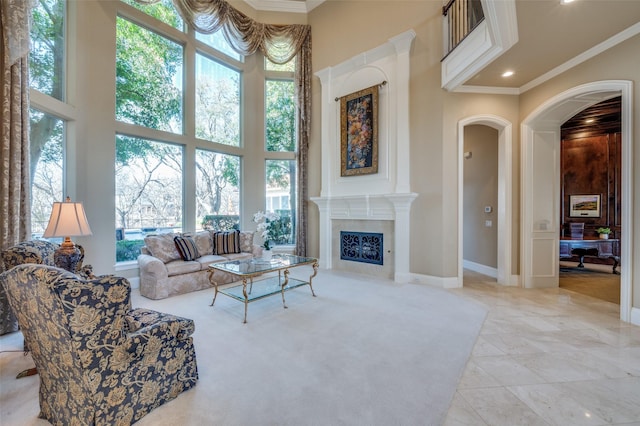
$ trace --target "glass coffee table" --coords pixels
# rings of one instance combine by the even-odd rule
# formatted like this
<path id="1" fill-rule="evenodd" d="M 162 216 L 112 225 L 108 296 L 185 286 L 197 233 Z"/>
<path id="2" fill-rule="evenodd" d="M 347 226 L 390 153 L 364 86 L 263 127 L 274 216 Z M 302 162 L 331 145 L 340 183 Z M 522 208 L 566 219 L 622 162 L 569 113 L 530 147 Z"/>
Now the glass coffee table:
<path id="1" fill-rule="evenodd" d="M 244 323 L 247 323 L 247 307 L 249 303 L 260 299 L 280 293 L 282 298 L 284 308 L 287 308 L 285 300 L 285 292 L 301 286 L 308 285 L 313 296 L 316 297 L 312 285 L 312 279 L 317 275 L 318 267 L 317 259 L 292 255 L 281 254 L 273 256 L 271 260 L 253 259 L 214 263 L 209 265 L 209 278 L 215 289 L 214 297 L 210 306 L 214 305 L 218 292 L 244 303 Z M 242 280 L 242 284 L 220 288 L 215 278 L 216 271 L 223 271 L 236 276 Z M 312 265 L 313 273 L 307 281 L 289 277 L 289 269 L 304 265 Z M 255 277 L 277 272 L 277 273 L 261 279 L 253 281 Z"/>

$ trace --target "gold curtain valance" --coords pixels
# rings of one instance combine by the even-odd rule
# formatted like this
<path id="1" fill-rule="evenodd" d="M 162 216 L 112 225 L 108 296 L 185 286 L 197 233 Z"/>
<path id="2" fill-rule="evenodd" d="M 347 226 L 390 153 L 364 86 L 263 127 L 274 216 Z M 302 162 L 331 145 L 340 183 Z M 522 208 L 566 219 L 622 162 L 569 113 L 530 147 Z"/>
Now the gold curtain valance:
<path id="1" fill-rule="evenodd" d="M 250 55 L 259 50 L 271 61 L 277 64 L 284 64 L 294 58 L 301 50 L 311 32 L 310 25 L 286 25 L 266 24 L 255 21 L 233 7 L 226 0 L 172 0 L 185 22 L 197 31 L 206 34 L 211 34 L 221 30 L 226 40 L 235 51 L 242 55 Z M 143 4 L 151 4 L 156 3 L 160 0 L 135 0 Z"/>

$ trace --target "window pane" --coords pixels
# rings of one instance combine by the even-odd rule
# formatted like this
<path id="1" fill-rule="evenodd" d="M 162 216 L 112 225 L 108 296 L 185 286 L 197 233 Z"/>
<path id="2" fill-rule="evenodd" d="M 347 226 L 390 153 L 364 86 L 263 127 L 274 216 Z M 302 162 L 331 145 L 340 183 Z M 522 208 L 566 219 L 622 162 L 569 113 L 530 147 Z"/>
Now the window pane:
<path id="1" fill-rule="evenodd" d="M 31 169 L 33 173 L 31 200 L 32 206 L 31 214 L 32 228 L 32 238 L 41 238 L 48 223 L 52 208 L 53 202 L 64 201 L 63 194 L 63 178 L 65 126 L 65 122 L 57 117 L 32 109 L 30 115 Z"/>
<path id="2" fill-rule="evenodd" d="M 135 0 L 121 0 L 124 2 L 169 25 L 177 29 L 183 30 L 183 23 L 182 19 L 174 7 L 172 0 L 161 0 L 157 3 L 153 4 L 143 4 L 139 3 Z"/>
<path id="3" fill-rule="evenodd" d="M 278 71 L 295 72 L 296 57 L 286 63 L 281 65 L 273 63 L 269 59 L 265 57 L 265 69 L 269 71 Z"/>
<path id="4" fill-rule="evenodd" d="M 116 85 L 116 120 L 175 133 L 182 133 L 182 100 L 183 84 L 182 79 L 183 57 L 183 47 L 155 33 L 122 18 L 117 18 Z"/>
<path id="5" fill-rule="evenodd" d="M 32 13 L 32 23 L 30 31 L 29 78 L 30 87 L 38 90 L 59 100 L 65 100 L 65 0 L 41 0 L 35 3 Z"/>
<path id="6" fill-rule="evenodd" d="M 196 60 L 196 137 L 227 145 L 240 146 L 240 73 L 202 55 L 197 55 Z"/>
<path id="7" fill-rule="evenodd" d="M 239 189 L 240 171 L 240 157 L 201 150 L 196 150 L 196 225 L 198 229 L 214 229 L 219 230 L 234 229 L 240 229 L 239 217 L 240 211 L 240 193 Z"/>
<path id="8" fill-rule="evenodd" d="M 116 235 L 118 241 L 116 247 L 116 258 L 118 262 L 137 259 L 145 235 L 152 233 L 182 232 L 182 211 L 183 189 L 182 176 L 183 151 L 181 147 L 169 144 L 119 135 L 116 139 L 115 196 L 116 208 Z"/>
<path id="9" fill-rule="evenodd" d="M 273 241 L 276 245 L 287 244 L 295 244 L 296 192 L 295 184 L 296 180 L 296 164 L 295 160 L 266 160 L 266 211 L 274 212 L 280 214 L 280 220 L 278 226 L 278 237 Z"/>
<path id="10" fill-rule="evenodd" d="M 225 54 L 230 57 L 235 59 L 239 61 L 243 61 L 243 57 L 234 50 L 231 47 L 220 30 L 212 34 L 203 34 L 196 31 L 196 39 Z"/>
<path id="11" fill-rule="evenodd" d="M 294 88 L 293 82 L 289 80 L 266 80 L 266 104 L 265 109 L 266 143 L 267 151 L 286 151 L 290 152 L 295 151 L 296 147 Z"/>

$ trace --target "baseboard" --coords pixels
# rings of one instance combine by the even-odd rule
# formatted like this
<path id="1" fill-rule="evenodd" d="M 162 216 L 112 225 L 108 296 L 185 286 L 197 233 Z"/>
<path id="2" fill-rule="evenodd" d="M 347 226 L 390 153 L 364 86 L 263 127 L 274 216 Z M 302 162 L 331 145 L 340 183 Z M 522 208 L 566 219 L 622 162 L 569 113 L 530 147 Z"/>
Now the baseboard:
<path id="1" fill-rule="evenodd" d="M 135 289 L 139 288 L 140 284 L 140 278 L 138 277 L 134 277 L 130 278 L 127 278 L 131 285 L 132 290 L 133 289 Z"/>
<path id="2" fill-rule="evenodd" d="M 493 278 L 497 278 L 498 274 L 497 268 L 491 267 L 467 260 L 463 260 L 463 268 L 485 275 L 489 276 Z"/>
<path id="3" fill-rule="evenodd" d="M 640 308 L 633 307 L 631 308 L 630 323 L 632 324 L 640 326 Z"/>
<path id="4" fill-rule="evenodd" d="M 457 288 L 462 288 L 462 282 L 459 282 L 457 277 L 438 277 L 426 275 L 421 274 L 411 273 L 409 282 L 413 283 L 424 284 L 437 287 L 446 289 Z"/>

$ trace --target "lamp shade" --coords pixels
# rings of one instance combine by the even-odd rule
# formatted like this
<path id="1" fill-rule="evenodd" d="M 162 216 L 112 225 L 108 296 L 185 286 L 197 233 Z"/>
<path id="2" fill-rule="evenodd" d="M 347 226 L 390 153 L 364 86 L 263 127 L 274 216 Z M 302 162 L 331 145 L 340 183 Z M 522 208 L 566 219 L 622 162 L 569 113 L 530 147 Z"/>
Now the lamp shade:
<path id="1" fill-rule="evenodd" d="M 67 196 L 67 201 L 63 202 L 54 202 L 49 222 L 47 227 L 43 235 L 44 238 L 82 236 L 93 235 L 88 223 L 82 202 L 71 202 Z"/>

